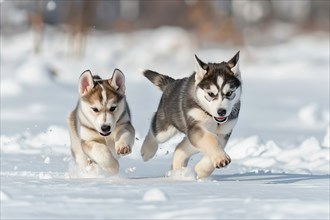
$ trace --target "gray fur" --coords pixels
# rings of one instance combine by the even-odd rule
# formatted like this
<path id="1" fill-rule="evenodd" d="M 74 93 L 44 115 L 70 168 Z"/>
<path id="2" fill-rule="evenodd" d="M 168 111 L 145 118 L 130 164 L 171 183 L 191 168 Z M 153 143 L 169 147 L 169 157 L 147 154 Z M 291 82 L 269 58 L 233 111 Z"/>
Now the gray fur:
<path id="1" fill-rule="evenodd" d="M 164 91 L 168 84 L 173 83 L 171 82 L 175 81 L 174 79 L 166 75 L 161 75 L 156 72 L 149 70 L 147 70 L 143 72 L 144 76 L 150 80 L 150 81 L 161 89 L 161 91 Z"/>

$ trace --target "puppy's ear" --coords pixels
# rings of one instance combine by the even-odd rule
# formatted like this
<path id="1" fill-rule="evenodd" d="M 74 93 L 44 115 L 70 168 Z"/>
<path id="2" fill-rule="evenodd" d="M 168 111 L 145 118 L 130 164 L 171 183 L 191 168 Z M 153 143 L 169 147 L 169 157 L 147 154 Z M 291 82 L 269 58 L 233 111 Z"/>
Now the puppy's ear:
<path id="1" fill-rule="evenodd" d="M 123 94 L 125 93 L 125 77 L 123 73 L 119 69 L 115 69 L 114 71 L 111 79 L 109 79 L 109 82 L 112 87 L 120 93 Z"/>
<path id="2" fill-rule="evenodd" d="M 79 79 L 79 92 L 80 96 L 82 96 L 88 93 L 94 86 L 94 84 L 92 74 L 90 70 L 85 70 L 81 75 Z"/>
<path id="3" fill-rule="evenodd" d="M 234 76 L 235 76 L 240 79 L 241 77 L 241 75 L 239 67 L 239 55 L 240 51 L 238 51 L 234 56 L 234 57 L 230 59 L 227 63 L 228 66 L 234 74 Z"/>
<path id="4" fill-rule="evenodd" d="M 196 71 L 195 78 L 195 83 L 198 84 L 203 78 L 207 72 L 208 67 L 207 64 L 206 64 L 197 57 L 197 55 L 195 55 L 195 73 Z"/>

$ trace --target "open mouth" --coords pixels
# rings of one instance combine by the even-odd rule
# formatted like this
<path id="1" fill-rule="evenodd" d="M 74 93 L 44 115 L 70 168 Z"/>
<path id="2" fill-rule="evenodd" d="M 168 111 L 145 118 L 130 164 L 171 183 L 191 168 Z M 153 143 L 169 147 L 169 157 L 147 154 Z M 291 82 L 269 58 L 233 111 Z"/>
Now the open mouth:
<path id="1" fill-rule="evenodd" d="M 100 131 L 100 135 L 105 136 L 107 136 L 111 134 L 111 132 L 105 133 L 101 133 Z"/>
<path id="2" fill-rule="evenodd" d="M 222 124 L 226 122 L 228 118 L 229 117 L 213 117 L 216 122 L 220 124 Z"/>

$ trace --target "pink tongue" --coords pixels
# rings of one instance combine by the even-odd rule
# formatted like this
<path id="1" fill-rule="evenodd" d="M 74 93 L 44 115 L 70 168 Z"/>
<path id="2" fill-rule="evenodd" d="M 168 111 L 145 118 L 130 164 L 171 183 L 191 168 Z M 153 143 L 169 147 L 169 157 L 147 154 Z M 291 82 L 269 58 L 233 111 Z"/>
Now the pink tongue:
<path id="1" fill-rule="evenodd" d="M 225 117 L 214 117 L 218 120 L 221 121 L 225 119 Z"/>

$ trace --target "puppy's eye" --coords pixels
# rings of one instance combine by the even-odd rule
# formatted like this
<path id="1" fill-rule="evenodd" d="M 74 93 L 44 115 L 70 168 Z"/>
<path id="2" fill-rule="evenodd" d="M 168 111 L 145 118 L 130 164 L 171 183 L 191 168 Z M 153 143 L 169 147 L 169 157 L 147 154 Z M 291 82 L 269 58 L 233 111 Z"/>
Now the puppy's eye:
<path id="1" fill-rule="evenodd" d="M 230 91 L 226 93 L 225 96 L 230 97 L 233 93 L 234 92 Z"/>
<path id="2" fill-rule="evenodd" d="M 214 93 L 210 92 L 208 94 L 211 98 L 215 98 L 216 96 Z"/>
<path id="3" fill-rule="evenodd" d="M 110 107 L 109 111 L 111 112 L 115 111 L 117 106 L 114 106 Z"/>
<path id="4" fill-rule="evenodd" d="M 92 111 L 97 113 L 98 112 L 100 111 L 95 107 L 91 107 Z"/>

